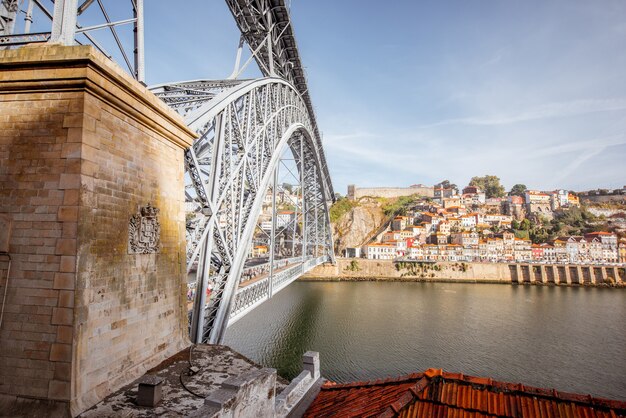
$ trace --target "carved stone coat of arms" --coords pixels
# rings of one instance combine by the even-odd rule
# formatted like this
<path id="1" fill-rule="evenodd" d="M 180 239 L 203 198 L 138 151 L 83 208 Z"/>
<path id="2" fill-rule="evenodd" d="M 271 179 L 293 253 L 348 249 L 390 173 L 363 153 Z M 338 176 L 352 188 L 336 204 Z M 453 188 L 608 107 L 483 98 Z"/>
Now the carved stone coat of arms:
<path id="1" fill-rule="evenodd" d="M 148 203 L 147 205 L 140 208 L 138 213 L 130 217 L 128 234 L 129 238 L 129 243 L 128 250 L 129 254 L 140 254 L 155 253 L 159 251 L 160 243 L 160 223 L 158 218 L 159 210 Z"/>

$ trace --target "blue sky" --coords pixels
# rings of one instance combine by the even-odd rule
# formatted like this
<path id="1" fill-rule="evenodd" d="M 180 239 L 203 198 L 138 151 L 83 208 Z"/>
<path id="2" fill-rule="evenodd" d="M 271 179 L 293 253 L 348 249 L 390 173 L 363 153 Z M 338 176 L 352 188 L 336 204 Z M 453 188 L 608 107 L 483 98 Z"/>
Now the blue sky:
<path id="1" fill-rule="evenodd" d="M 539 189 L 567 188 L 576 190 L 626 186 L 626 0 L 525 0 L 387 1 L 291 0 L 292 19 L 336 190 L 344 194 L 349 183 L 365 186 L 405 186 L 416 183 L 432 184 L 446 178 L 463 187 L 474 175 L 497 174 L 507 189 L 517 182 Z M 224 79 L 232 70 L 239 34 L 225 1 L 185 0 L 185 8 L 173 9 L 171 2 L 146 0 L 146 55 L 148 84 L 200 78 Z"/>

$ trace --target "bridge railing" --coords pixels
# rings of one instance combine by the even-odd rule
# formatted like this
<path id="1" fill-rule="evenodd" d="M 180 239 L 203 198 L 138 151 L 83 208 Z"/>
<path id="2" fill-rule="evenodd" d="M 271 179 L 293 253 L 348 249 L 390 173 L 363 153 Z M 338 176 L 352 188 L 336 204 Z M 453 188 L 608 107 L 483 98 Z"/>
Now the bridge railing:
<path id="1" fill-rule="evenodd" d="M 241 284 L 253 279 L 258 276 L 270 272 L 270 262 L 265 262 L 267 263 L 258 264 L 254 266 L 246 267 L 242 272 L 239 282 Z M 276 270 L 295 263 L 302 263 L 302 256 L 296 256 L 298 257 L 293 257 L 276 260 L 274 262 L 273 269 Z"/>
<path id="2" fill-rule="evenodd" d="M 290 267 L 275 273 L 271 276 L 245 286 L 239 288 L 235 296 L 235 300 L 228 323 L 228 325 L 231 325 L 240 319 L 263 302 L 271 298 L 273 294 L 278 292 L 294 281 L 303 274 L 318 265 L 328 260 L 328 256 L 324 255 L 319 257 L 307 259 L 303 263 L 301 257 L 295 257 L 299 262 Z"/>

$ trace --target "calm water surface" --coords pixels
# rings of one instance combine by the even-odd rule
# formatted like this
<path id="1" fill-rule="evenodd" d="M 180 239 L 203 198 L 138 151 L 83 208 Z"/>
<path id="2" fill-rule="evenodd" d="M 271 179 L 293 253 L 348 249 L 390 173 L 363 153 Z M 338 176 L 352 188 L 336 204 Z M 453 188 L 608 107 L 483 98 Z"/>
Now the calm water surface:
<path id="1" fill-rule="evenodd" d="M 320 351 L 322 374 L 327 378 L 340 382 L 395 376 L 433 368 L 537 386 L 626 400 L 626 290 L 614 289 L 468 284 L 382 282 L 295 282 L 228 329 L 225 343 L 266 366 L 277 368 L 281 375 L 291 379 L 301 371 L 301 356 L 306 350 Z"/>

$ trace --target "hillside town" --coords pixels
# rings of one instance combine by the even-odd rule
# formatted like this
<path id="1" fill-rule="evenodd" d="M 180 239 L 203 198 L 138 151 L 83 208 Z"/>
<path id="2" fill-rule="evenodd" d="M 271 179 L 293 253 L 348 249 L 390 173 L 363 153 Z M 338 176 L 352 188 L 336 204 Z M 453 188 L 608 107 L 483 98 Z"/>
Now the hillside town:
<path id="1" fill-rule="evenodd" d="M 533 243 L 524 229 L 530 223 L 529 219 L 549 221 L 557 210 L 561 212 L 580 207 L 581 203 L 577 195 L 566 190 L 543 191 L 525 190 L 519 195 L 487 198 L 485 192 L 478 186 L 468 186 L 459 193 L 452 187 L 438 185 L 433 188 L 432 197 L 423 197 L 408 207 L 404 214 L 393 217 L 388 226 L 376 239 L 361 248 L 347 248 L 346 256 L 383 260 L 399 259 L 432 262 L 442 261 L 465 262 L 500 262 L 598 264 L 626 263 L 626 242 L 620 241 L 615 233 L 607 231 L 595 231 L 577 235 L 562 235 L 543 243 Z"/>

